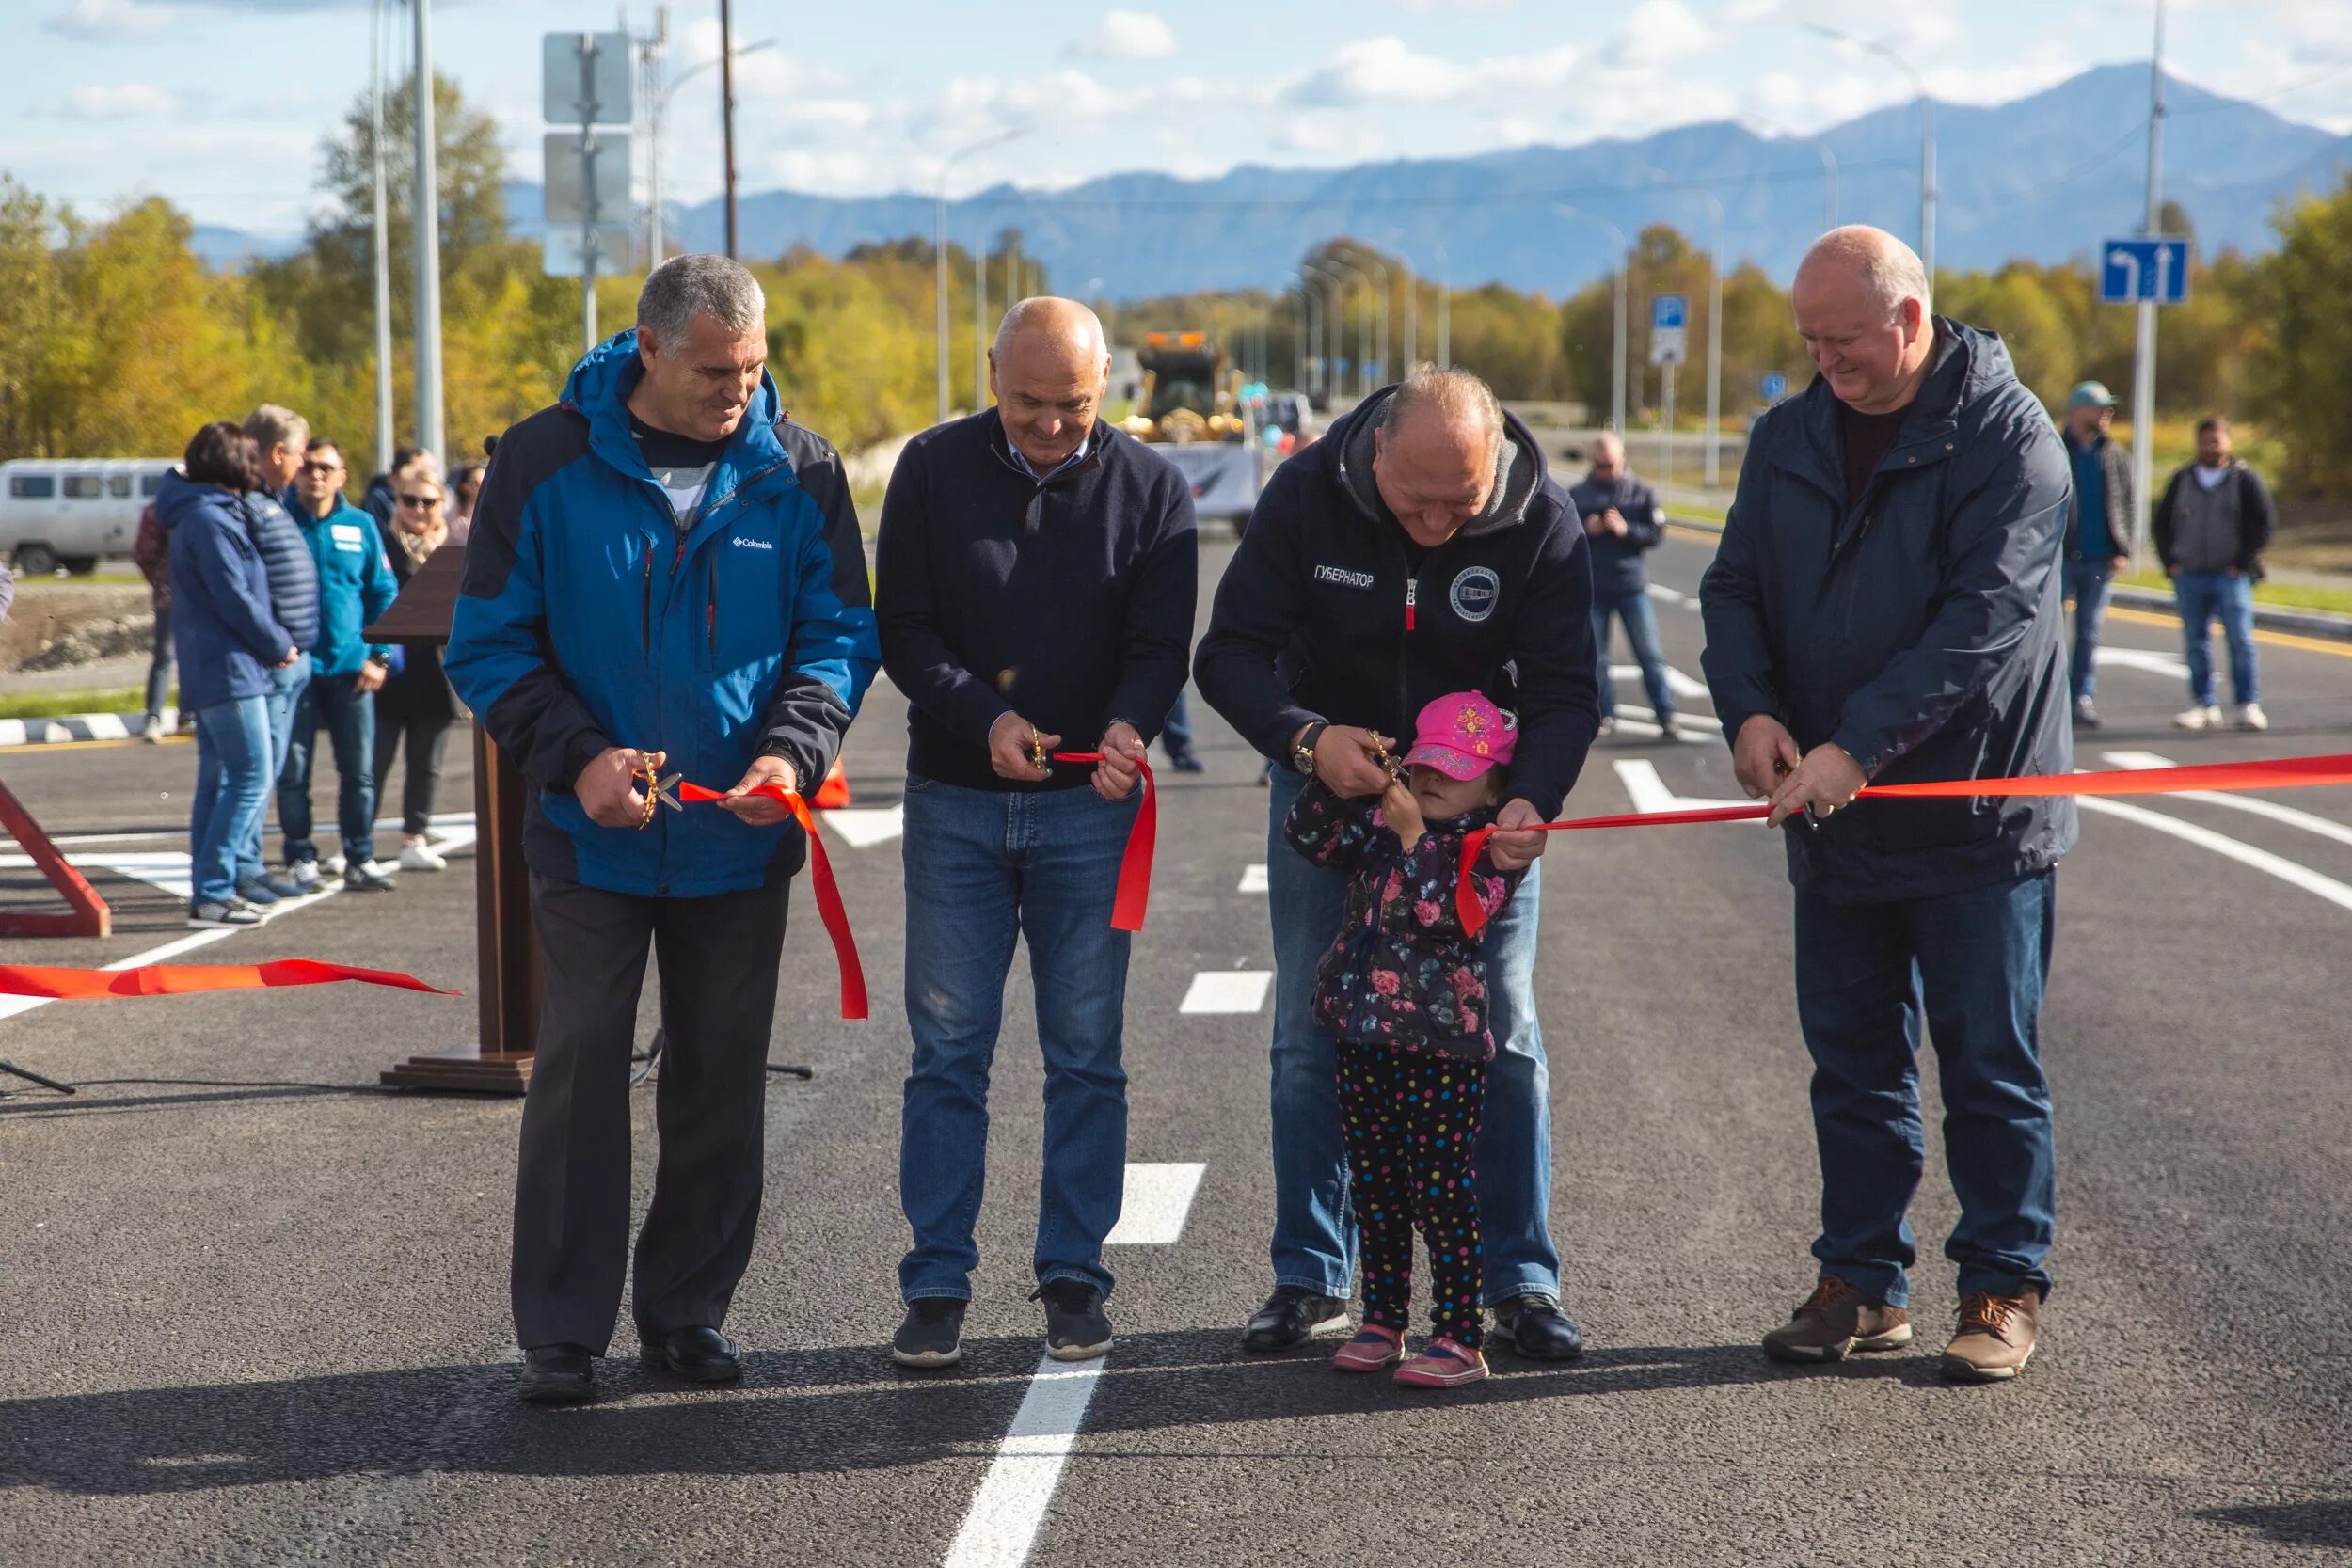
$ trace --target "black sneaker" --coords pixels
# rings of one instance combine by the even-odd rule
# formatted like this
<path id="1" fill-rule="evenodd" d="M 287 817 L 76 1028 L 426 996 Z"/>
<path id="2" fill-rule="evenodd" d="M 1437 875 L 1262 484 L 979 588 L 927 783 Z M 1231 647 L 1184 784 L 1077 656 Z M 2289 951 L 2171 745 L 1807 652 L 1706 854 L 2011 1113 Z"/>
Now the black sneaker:
<path id="1" fill-rule="evenodd" d="M 1189 747 L 1179 749 L 1170 747 L 1168 751 L 1168 764 L 1172 770 L 1181 773 L 1195 774 L 1206 771 L 1206 765 L 1197 750 Z"/>
<path id="2" fill-rule="evenodd" d="M 343 888 L 346 893 L 370 893 L 393 891 L 397 886 L 392 877 L 373 869 L 370 864 L 351 863 L 343 874 Z"/>
<path id="3" fill-rule="evenodd" d="M 1111 1325 L 1102 1307 L 1102 1292 L 1089 1283 L 1069 1278 L 1058 1278 L 1045 1283 L 1028 1299 L 1044 1301 L 1047 1324 L 1046 1339 L 1049 1356 L 1059 1361 L 1077 1361 L 1097 1358 L 1106 1354 L 1114 1342 Z"/>
<path id="4" fill-rule="evenodd" d="M 575 1344 L 559 1344 L 527 1349 L 517 1386 L 518 1397 L 527 1403 L 565 1404 L 585 1402 L 593 1398 L 593 1356 L 585 1347 Z"/>
<path id="5" fill-rule="evenodd" d="M 912 1302 L 892 1343 L 892 1360 L 900 1367 L 937 1369 L 956 1365 L 961 1358 L 961 1331 L 968 1302 L 961 1298 L 927 1297 Z"/>
<path id="6" fill-rule="evenodd" d="M 265 917 L 258 907 L 239 897 L 232 896 L 225 900 L 190 904 L 185 921 L 189 927 L 199 929 L 240 929 L 260 926 Z"/>
<path id="7" fill-rule="evenodd" d="M 1584 1347 L 1580 1328 L 1549 1295 L 1524 1294 L 1497 1305 L 1493 1336 L 1526 1358 L 1548 1360 L 1569 1360 L 1581 1355 Z"/>
<path id="8" fill-rule="evenodd" d="M 2076 728 L 2094 730 L 2102 728 L 2102 720 L 2090 698 L 2076 700 L 2073 712 L 2073 722 Z"/>
<path id="9" fill-rule="evenodd" d="M 1346 1299 L 1324 1295 L 1300 1286 L 1279 1285 L 1245 1328 L 1244 1349 L 1259 1354 L 1288 1350 L 1321 1336 L 1342 1332 L 1350 1325 Z"/>

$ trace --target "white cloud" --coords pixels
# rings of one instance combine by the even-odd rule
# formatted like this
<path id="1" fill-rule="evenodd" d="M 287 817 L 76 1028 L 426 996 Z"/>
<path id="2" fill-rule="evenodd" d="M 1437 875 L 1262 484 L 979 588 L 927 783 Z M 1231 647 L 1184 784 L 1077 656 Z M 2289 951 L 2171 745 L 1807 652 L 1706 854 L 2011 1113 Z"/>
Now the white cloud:
<path id="1" fill-rule="evenodd" d="M 1164 19 L 1153 13 L 1116 9 L 1105 11 L 1093 32 L 1075 46 L 1077 53 L 1104 59 L 1143 60 L 1166 58 L 1177 53 L 1177 41 L 1173 31 Z"/>
<path id="2" fill-rule="evenodd" d="M 1330 65 L 1309 74 L 1290 90 L 1292 102 L 1310 107 L 1344 107 L 1375 103 L 1425 103 L 1442 102 L 1458 94 L 1465 79 L 1461 69 L 1438 57 L 1415 53 L 1403 40 L 1392 35 L 1355 41 L 1343 46 Z"/>
<path id="3" fill-rule="evenodd" d="M 174 20 L 171 7 L 141 0 L 75 0 L 72 6 L 43 20 L 43 30 L 79 39 L 110 39 L 152 30 Z"/>
<path id="4" fill-rule="evenodd" d="M 1709 30 L 1681 0 L 1642 0 L 1629 15 L 1614 42 L 1614 54 L 1627 64 L 1641 66 L 1669 65 L 1704 50 L 1713 40 Z"/>
<path id="5" fill-rule="evenodd" d="M 167 90 L 142 82 L 84 86 L 73 89 L 67 95 L 65 108 L 70 117 L 86 119 L 113 119 L 156 118 L 173 114 L 179 102 Z"/>

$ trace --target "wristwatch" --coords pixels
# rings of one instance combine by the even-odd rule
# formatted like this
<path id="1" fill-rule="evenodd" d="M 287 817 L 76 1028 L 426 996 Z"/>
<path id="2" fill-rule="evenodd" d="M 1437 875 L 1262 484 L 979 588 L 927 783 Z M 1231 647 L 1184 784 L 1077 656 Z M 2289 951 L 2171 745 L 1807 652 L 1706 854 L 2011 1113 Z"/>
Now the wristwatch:
<path id="1" fill-rule="evenodd" d="M 1301 733 L 1291 748 L 1291 765 L 1300 774 L 1311 777 L 1316 769 L 1316 745 L 1321 736 L 1328 726 L 1327 721 L 1319 720 L 1311 722 Z"/>

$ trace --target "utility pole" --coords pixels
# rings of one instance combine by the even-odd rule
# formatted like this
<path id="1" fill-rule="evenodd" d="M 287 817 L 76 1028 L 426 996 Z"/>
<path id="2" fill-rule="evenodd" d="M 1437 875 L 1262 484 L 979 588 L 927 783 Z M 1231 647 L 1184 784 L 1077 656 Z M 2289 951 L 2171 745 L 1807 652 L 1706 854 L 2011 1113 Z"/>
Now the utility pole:
<path id="1" fill-rule="evenodd" d="M 2151 505 L 2158 303 L 2151 290 L 2137 303 L 2133 405 L 2133 461 L 2134 508 L 2132 555 L 2137 560 L 2146 560 Z M 2156 0 L 2152 55 L 2144 235 L 2154 239 L 2161 231 L 2161 152 L 2163 121 L 2165 118 L 2163 63 L 2164 2 Z"/>
<path id="2" fill-rule="evenodd" d="M 738 177 L 735 139 L 735 97 L 732 85 L 733 47 L 731 23 L 731 0 L 718 0 L 721 26 L 720 61 L 723 104 L 723 123 L 725 255 L 731 260 L 738 258 L 739 243 L 738 200 Z"/>
<path id="3" fill-rule="evenodd" d="M 445 465 L 448 461 L 443 422 L 437 193 L 433 71 L 430 28 L 430 0 L 411 0 L 414 16 L 414 77 L 415 178 L 412 203 L 416 255 L 416 309 L 415 333 L 417 439 Z"/>
<path id="4" fill-rule="evenodd" d="M 371 89 L 371 135 L 373 214 L 373 320 L 375 350 L 374 379 L 375 402 L 373 467 L 389 473 L 395 446 L 387 184 L 385 171 L 384 72 L 382 61 L 385 24 L 383 0 L 374 0 L 372 8 Z"/>
<path id="5" fill-rule="evenodd" d="M 637 91 L 644 107 L 648 206 L 647 214 L 648 269 L 660 266 L 665 258 L 666 239 L 660 168 L 661 123 L 666 102 L 663 70 L 668 28 L 668 6 L 656 5 L 653 33 L 635 37 L 640 65 Z M 621 29 L 627 34 L 626 15 Z"/>

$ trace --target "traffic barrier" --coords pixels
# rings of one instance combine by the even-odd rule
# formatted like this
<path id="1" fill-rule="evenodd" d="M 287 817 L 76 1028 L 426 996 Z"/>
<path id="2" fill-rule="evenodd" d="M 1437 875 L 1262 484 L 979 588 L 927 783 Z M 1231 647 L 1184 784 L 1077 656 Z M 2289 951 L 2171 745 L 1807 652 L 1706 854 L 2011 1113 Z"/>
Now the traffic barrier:
<path id="1" fill-rule="evenodd" d="M 0 912 L 0 935 L 20 936 L 110 937 L 112 913 L 108 905 L 61 853 L 4 784 L 0 784 L 0 825 L 24 848 L 51 884 L 71 906 L 71 913 Z"/>

